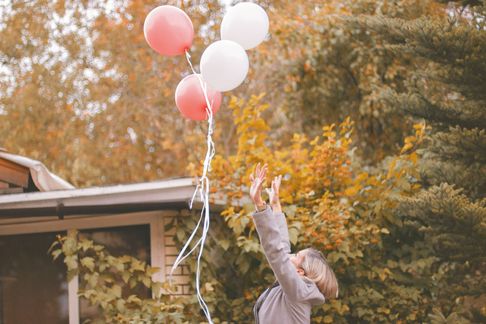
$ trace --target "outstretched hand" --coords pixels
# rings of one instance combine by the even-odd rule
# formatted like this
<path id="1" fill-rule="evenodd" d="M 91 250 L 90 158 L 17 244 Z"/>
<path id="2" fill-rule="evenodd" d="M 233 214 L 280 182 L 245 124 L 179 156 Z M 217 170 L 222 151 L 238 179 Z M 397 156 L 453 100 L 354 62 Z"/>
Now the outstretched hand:
<path id="1" fill-rule="evenodd" d="M 283 175 L 278 175 L 280 176 L 275 177 L 273 181 L 272 180 L 271 188 L 267 188 L 265 189 L 267 193 L 269 196 L 269 200 L 272 207 L 273 208 L 280 208 L 279 190 L 281 182 L 282 176 Z"/>
<path id="2" fill-rule="evenodd" d="M 250 176 L 251 185 L 250 188 L 250 196 L 253 202 L 257 208 L 262 206 L 265 203 L 261 196 L 263 184 L 266 178 L 266 174 L 268 167 L 266 163 L 262 168 L 259 162 L 256 167 L 254 172 Z"/>

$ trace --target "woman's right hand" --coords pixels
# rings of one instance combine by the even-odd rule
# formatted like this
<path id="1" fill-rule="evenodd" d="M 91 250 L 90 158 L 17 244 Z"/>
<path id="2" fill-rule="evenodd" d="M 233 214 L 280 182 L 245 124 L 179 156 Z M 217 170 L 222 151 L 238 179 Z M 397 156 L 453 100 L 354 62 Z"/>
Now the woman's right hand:
<path id="1" fill-rule="evenodd" d="M 251 185 L 250 190 L 250 196 L 257 210 L 266 204 L 261 197 L 262 187 L 265 180 L 267 169 L 268 168 L 266 163 L 261 169 L 259 162 L 256 167 L 254 172 L 250 176 Z"/>

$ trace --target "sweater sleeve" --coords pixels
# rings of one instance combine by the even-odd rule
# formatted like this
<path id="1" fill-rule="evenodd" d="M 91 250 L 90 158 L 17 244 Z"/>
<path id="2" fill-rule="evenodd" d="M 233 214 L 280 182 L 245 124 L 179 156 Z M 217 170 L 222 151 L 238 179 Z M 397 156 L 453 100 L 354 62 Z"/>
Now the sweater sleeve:
<path id="1" fill-rule="evenodd" d="M 296 270 L 295 266 L 291 262 L 290 257 L 285 248 L 285 244 L 281 244 L 282 238 L 277 223 L 270 207 L 268 205 L 264 211 L 253 213 L 253 219 L 266 257 L 282 289 L 288 298 L 294 302 L 301 302 L 306 300 L 313 293 L 310 289 L 299 275 Z"/>
<path id="2" fill-rule="evenodd" d="M 281 242 L 284 248 L 284 251 L 288 254 L 292 253 L 291 252 L 291 247 L 289 237 L 288 227 L 284 212 L 273 212 L 277 224 L 281 239 Z"/>

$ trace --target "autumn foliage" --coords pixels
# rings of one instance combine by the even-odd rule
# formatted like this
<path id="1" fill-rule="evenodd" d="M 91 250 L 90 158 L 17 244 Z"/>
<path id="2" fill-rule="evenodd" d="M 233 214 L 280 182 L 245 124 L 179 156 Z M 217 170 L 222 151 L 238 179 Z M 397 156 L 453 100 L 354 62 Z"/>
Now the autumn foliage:
<path id="1" fill-rule="evenodd" d="M 238 290 L 244 297 L 244 302 L 238 303 L 238 298 L 230 303 L 232 307 L 242 307 L 231 314 L 235 319 L 241 316 L 241 320 L 247 320 L 253 304 L 261 291 L 256 289 L 252 283 L 264 277 L 267 284 L 271 281 L 270 270 L 262 257 L 261 250 L 251 217 L 254 208 L 248 197 L 249 176 L 256 162 L 264 162 L 269 165 L 270 177 L 282 174 L 281 200 L 289 225 L 290 240 L 295 251 L 312 245 L 323 251 L 333 265 L 341 283 L 342 300 L 332 301 L 316 311 L 313 321 L 324 323 L 362 317 L 351 298 L 356 289 L 346 283 L 364 276 L 383 282 L 390 280 L 390 269 L 376 267 L 369 269 L 369 262 L 365 256 L 372 251 L 378 254 L 382 246 L 382 236 L 390 233 L 381 220 L 390 217 L 389 211 L 394 205 L 393 196 L 408 195 L 418 190 L 421 186 L 409 184 L 419 179 L 416 170 L 417 156 L 416 149 L 422 141 L 425 134 L 425 125 L 416 124 L 414 134 L 406 138 L 404 146 L 399 155 L 390 158 L 385 165 L 384 171 L 365 171 L 354 151 L 351 139 L 353 124 L 349 118 L 338 125 L 333 124 L 322 128 L 322 134 L 311 139 L 304 134 L 295 133 L 290 143 L 279 148 L 268 141 L 268 135 L 272 130 L 261 116 L 270 105 L 264 103 L 264 95 L 253 96 L 247 101 L 233 97 L 229 105 L 233 113 L 239 141 L 236 154 L 228 156 L 218 155 L 214 159 L 212 172 L 215 195 L 222 195 L 228 199 L 229 207 L 221 214 L 235 237 L 230 240 L 236 243 L 237 248 L 228 243 L 228 237 L 223 237 L 215 243 L 225 247 L 224 260 L 235 263 L 232 267 L 242 282 L 236 287 L 229 287 L 221 282 L 225 294 L 235 294 L 230 288 Z M 393 315 L 388 307 L 386 313 L 373 315 L 370 319 L 395 319 L 406 315 Z"/>
<path id="2" fill-rule="evenodd" d="M 210 174 L 212 199 L 226 200 L 226 209 L 213 217 L 203 263 L 203 294 L 216 322 L 252 323 L 252 307 L 258 296 L 275 278 L 263 255 L 251 217 L 253 207 L 247 193 L 252 166 L 261 161 L 269 165 L 270 176 L 283 175 L 281 201 L 287 218 L 293 251 L 312 246 L 325 252 L 340 282 L 340 298 L 314 309 L 312 323 L 458 323 L 481 322 L 486 318 L 484 269 L 486 152 L 485 109 L 485 1 L 383 0 L 258 1 L 267 10 L 271 23 L 269 39 L 249 53 L 251 70 L 245 83 L 226 97 L 215 119 L 216 154 Z M 0 145 L 11 152 L 41 160 L 56 173 L 80 187 L 200 175 L 205 151 L 207 124 L 184 120 L 175 107 L 173 96 L 176 85 L 190 71 L 183 58 L 161 58 L 145 44 L 142 31 L 143 19 L 158 1 L 124 1 L 113 7 L 105 1 L 15 1 L 2 8 L 0 20 Z M 62 250 L 67 266 L 87 273 L 85 297 L 99 303 L 107 322 L 122 318 L 126 323 L 144 314 L 153 322 L 158 322 L 157 312 L 143 312 L 143 307 L 153 307 L 153 300 L 123 299 L 111 283 L 91 288 L 89 281 L 106 259 L 86 241 L 74 242 L 69 237 L 60 239 L 59 246 L 69 243 L 77 252 L 88 253 L 74 264 L 71 250 Z M 219 1 L 182 1 L 167 2 L 182 8 L 192 18 L 197 34 L 191 53 L 195 67 L 204 48 L 219 37 L 218 26 L 225 9 Z M 131 272 L 128 265 L 138 262 L 109 256 L 111 276 L 124 281 L 116 267 L 140 279 L 131 283 L 155 288 L 146 274 L 154 270 L 144 266 Z M 196 299 L 190 299 L 174 309 L 165 295 L 163 304 L 174 321 L 203 321 Z M 176 240 L 181 247 L 197 220 L 191 218 L 171 224 L 177 228 Z M 195 272 L 195 259 L 187 263 Z"/>

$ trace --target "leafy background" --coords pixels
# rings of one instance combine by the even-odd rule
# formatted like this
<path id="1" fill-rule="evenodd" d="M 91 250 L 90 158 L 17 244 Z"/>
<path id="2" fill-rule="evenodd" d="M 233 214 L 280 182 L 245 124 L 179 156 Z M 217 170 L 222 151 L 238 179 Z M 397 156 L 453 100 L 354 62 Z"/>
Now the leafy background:
<path id="1" fill-rule="evenodd" d="M 229 200 L 228 207 L 216 218 L 204 262 L 204 294 L 217 322 L 252 322 L 252 304 L 274 277 L 263 256 L 251 218 L 252 207 L 246 193 L 251 166 L 258 162 L 268 162 L 272 175 L 284 174 L 282 197 L 288 221 L 293 250 L 313 245 L 326 253 L 339 279 L 341 298 L 314 309 L 313 323 L 395 322 L 474 323 L 486 321 L 486 250 L 486 60 L 485 1 L 334 0 L 314 2 L 298 1 L 259 1 L 271 18 L 270 38 L 249 54 L 251 70 L 244 85 L 224 96 L 223 106 L 216 116 L 215 138 L 217 151 L 211 173 L 213 197 L 221 195 Z M 37 0 L 2 3 L 0 19 L 0 145 L 11 152 L 43 161 L 49 168 L 78 187 L 137 182 L 200 174 L 205 151 L 206 124 L 182 119 L 172 97 L 177 84 L 190 71 L 183 58 L 161 58 L 146 45 L 142 31 L 144 16 L 160 2 L 128 0 L 118 2 Z M 156 317 L 162 306 L 173 321 L 205 321 L 195 300 L 178 301 L 179 308 L 171 306 L 171 299 L 139 300 L 119 292 L 112 283 L 131 284 L 118 271 L 128 271 L 139 283 L 156 290 L 149 279 L 151 269 L 137 265 L 131 273 L 125 256 L 112 256 L 108 263 L 89 243 L 69 236 L 59 240 L 59 248 L 71 243 L 71 248 L 53 249 L 57 256 L 62 254 L 69 270 L 88 274 L 84 296 L 102 309 L 105 322 L 139 320 L 143 313 L 153 322 L 168 320 Z M 218 1 L 167 1 L 187 11 L 198 33 L 191 52 L 195 64 L 206 46 L 219 38 L 219 26 L 226 6 Z M 104 273 L 115 278 L 95 285 L 92 273 Z M 192 222 L 175 224 L 181 233 L 192 230 Z"/>

